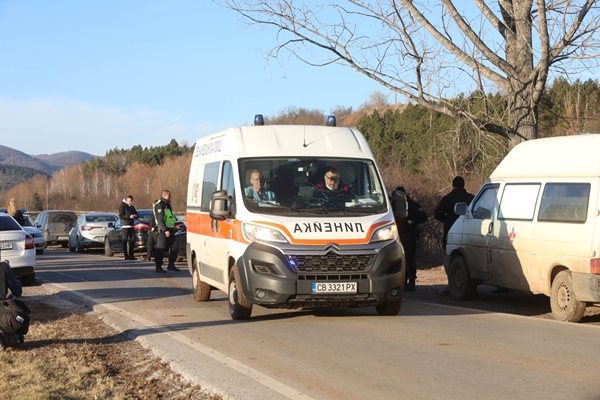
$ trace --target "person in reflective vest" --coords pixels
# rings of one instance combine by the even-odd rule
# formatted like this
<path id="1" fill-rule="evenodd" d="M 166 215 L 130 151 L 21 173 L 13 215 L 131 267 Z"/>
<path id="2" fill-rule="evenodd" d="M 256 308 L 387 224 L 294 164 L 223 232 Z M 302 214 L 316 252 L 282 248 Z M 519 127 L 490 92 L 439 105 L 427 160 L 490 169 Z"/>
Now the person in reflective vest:
<path id="1" fill-rule="evenodd" d="M 174 271 L 180 271 L 175 265 L 177 258 L 177 246 L 175 238 L 175 232 L 174 228 L 177 220 L 173 212 L 171 204 L 171 193 L 167 190 L 162 190 L 161 199 L 156 202 L 153 207 L 153 214 L 157 230 L 157 234 L 155 248 L 155 265 L 157 274 L 167 272 L 162 268 L 163 258 L 166 251 L 169 253 L 167 270 Z"/>

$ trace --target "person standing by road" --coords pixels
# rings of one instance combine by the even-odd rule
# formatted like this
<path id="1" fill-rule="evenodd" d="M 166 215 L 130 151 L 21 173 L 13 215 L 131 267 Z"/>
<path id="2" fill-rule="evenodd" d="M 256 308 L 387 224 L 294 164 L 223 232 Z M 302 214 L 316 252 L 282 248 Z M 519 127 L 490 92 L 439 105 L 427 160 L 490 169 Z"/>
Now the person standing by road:
<path id="1" fill-rule="evenodd" d="M 435 219 L 443 223 L 443 248 L 445 252 L 447 241 L 447 236 L 450 229 L 453 224 L 458 218 L 454 211 L 454 206 L 460 202 L 464 202 L 468 204 L 473 200 L 474 196 L 465 190 L 465 180 L 460 176 L 455 176 L 452 181 L 452 191 L 443 197 L 436 208 L 434 214 Z"/>
<path id="2" fill-rule="evenodd" d="M 134 260 L 135 233 L 134 226 L 134 219 L 137 218 L 137 211 L 133 205 L 133 196 L 129 195 L 121 202 L 119 209 L 119 216 L 121 223 L 122 244 L 123 248 L 124 258 L 126 260 Z"/>
<path id="3" fill-rule="evenodd" d="M 400 218 L 395 215 L 395 219 L 398 229 L 398 233 L 405 253 L 406 261 L 406 274 L 405 291 L 414 291 L 417 277 L 416 260 L 416 253 L 421 231 L 418 225 L 427 221 L 428 217 L 419 203 L 411 198 L 406 192 L 405 187 L 399 186 L 394 190 L 405 193 L 408 207 L 406 218 Z"/>
<path id="4" fill-rule="evenodd" d="M 180 271 L 175 265 L 177 258 L 177 247 L 174 232 L 175 223 L 177 220 L 173 213 L 171 203 L 171 194 L 169 190 L 163 190 L 161 194 L 161 198 L 154 204 L 153 211 L 154 218 L 157 230 L 157 234 L 155 246 L 155 265 L 157 273 L 163 273 L 167 272 L 162 267 L 163 259 L 165 251 L 169 252 L 167 269 L 173 271 Z"/>
<path id="5" fill-rule="evenodd" d="M 19 225 L 23 226 L 25 223 L 24 217 L 22 211 L 17 208 L 15 199 L 11 198 L 8 202 L 7 207 L 7 213 L 13 217 L 19 224 Z"/>

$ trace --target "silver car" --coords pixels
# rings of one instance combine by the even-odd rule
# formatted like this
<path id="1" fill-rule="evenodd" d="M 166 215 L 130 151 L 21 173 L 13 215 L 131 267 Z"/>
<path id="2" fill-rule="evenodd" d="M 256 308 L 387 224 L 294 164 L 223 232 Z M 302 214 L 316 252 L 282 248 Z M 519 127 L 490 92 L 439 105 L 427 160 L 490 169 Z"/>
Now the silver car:
<path id="1" fill-rule="evenodd" d="M 34 239 L 35 245 L 36 254 L 39 255 L 43 254 L 46 242 L 45 241 L 43 233 L 38 227 L 36 227 L 35 223 L 32 217 L 27 214 L 23 214 L 25 224 L 21 227 Z"/>
<path id="2" fill-rule="evenodd" d="M 87 248 L 103 248 L 109 223 L 114 224 L 118 218 L 116 214 L 112 213 L 87 213 L 79 216 L 74 227 L 70 230 L 68 246 L 71 252 L 75 251 L 80 252 Z"/>
<path id="3" fill-rule="evenodd" d="M 33 284 L 35 280 L 35 266 L 36 258 L 34 241 L 32 237 L 27 233 L 23 229 L 11 216 L 5 213 L 0 213 L 0 260 L 9 262 L 11 268 L 17 278 L 21 279 L 24 284 Z"/>

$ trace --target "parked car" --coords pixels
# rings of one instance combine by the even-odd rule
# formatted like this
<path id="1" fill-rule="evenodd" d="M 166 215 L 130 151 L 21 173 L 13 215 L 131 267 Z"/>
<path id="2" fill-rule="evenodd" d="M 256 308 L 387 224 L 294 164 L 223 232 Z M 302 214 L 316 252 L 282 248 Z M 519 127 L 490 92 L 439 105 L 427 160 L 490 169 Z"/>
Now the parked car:
<path id="1" fill-rule="evenodd" d="M 134 220 L 135 240 L 135 251 L 144 252 L 147 250 L 148 235 L 151 229 L 153 214 L 152 209 L 138 209 L 138 218 Z M 121 233 L 121 223 L 118 219 L 114 226 L 109 227 L 105 241 L 105 255 L 111 257 L 116 253 L 123 253 Z M 175 235 L 178 247 L 179 260 L 185 257 L 187 236 L 185 224 L 181 221 L 177 221 L 175 228 Z"/>
<path id="2" fill-rule="evenodd" d="M 70 229 L 68 247 L 71 252 L 75 251 L 80 252 L 87 248 L 103 248 L 109 224 L 114 224 L 118 219 L 117 215 L 113 213 L 87 213 L 79 216 L 74 227 Z"/>
<path id="3" fill-rule="evenodd" d="M 42 230 L 46 244 L 46 247 L 51 244 L 59 244 L 63 247 L 67 247 L 69 239 L 69 230 L 76 224 L 77 216 L 73 211 L 51 210 L 39 212 L 36 221 L 36 226 Z"/>
<path id="4" fill-rule="evenodd" d="M 0 213 L 0 260 L 4 261 L 8 261 L 16 277 L 22 280 L 24 284 L 33 284 L 35 280 L 35 263 L 36 259 L 34 239 L 9 215 L 5 213 Z"/>
<path id="5" fill-rule="evenodd" d="M 34 240 L 35 244 L 36 254 L 40 255 L 44 253 L 45 243 L 43 232 L 36 226 L 33 218 L 28 214 L 24 214 L 24 219 L 25 223 L 22 227 L 27 233 L 31 235 Z"/>

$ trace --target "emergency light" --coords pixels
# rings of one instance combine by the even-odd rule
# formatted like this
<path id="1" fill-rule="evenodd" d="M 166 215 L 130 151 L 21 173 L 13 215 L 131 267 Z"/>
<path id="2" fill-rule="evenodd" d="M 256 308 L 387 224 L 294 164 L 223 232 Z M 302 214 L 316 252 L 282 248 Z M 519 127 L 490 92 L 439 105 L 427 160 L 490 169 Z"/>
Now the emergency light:
<path id="1" fill-rule="evenodd" d="M 333 115 L 329 115 L 327 118 L 326 122 L 326 126 L 336 127 L 336 117 Z"/>
<path id="2" fill-rule="evenodd" d="M 254 118 L 254 125 L 256 126 L 260 126 L 264 125 L 264 119 L 262 114 L 256 114 Z"/>

